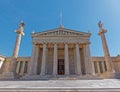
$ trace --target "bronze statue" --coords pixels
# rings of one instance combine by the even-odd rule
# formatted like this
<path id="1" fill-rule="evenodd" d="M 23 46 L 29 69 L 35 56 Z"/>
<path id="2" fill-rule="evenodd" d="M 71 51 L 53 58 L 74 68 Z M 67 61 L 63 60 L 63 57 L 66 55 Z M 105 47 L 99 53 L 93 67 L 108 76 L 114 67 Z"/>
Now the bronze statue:
<path id="1" fill-rule="evenodd" d="M 103 24 L 100 20 L 98 23 L 98 27 L 102 29 L 102 26 Z"/>
<path id="2" fill-rule="evenodd" d="M 24 25 L 25 25 L 23 21 L 22 20 L 19 26 L 20 27 L 24 27 Z"/>

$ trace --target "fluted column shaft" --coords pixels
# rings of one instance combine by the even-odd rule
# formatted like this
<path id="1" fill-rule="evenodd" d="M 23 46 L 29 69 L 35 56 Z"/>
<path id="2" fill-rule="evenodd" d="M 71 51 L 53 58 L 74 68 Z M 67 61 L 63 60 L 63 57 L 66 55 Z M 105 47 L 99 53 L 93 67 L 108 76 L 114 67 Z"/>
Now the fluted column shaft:
<path id="1" fill-rule="evenodd" d="M 68 48 L 68 44 L 65 44 L 65 51 L 64 49 L 65 53 L 65 75 L 69 75 L 69 53 Z"/>
<path id="2" fill-rule="evenodd" d="M 91 58 L 90 53 L 89 44 L 88 44 L 84 46 L 84 56 L 85 66 L 86 74 L 92 74 L 93 75 L 94 74 L 93 69 Z"/>
<path id="3" fill-rule="evenodd" d="M 33 44 L 32 51 L 32 53 L 30 65 L 28 72 L 29 75 L 32 75 L 33 73 L 34 62 L 35 58 L 36 48 L 35 44 Z"/>
<path id="4" fill-rule="evenodd" d="M 39 51 L 39 47 L 37 45 L 35 48 L 35 52 L 33 64 L 33 74 L 36 75 L 37 75 L 37 67 L 38 63 Z"/>
<path id="5" fill-rule="evenodd" d="M 81 71 L 81 64 L 80 60 L 81 62 L 80 55 L 79 44 L 76 44 L 76 71 L 77 75 L 81 75 L 82 74 Z"/>
<path id="6" fill-rule="evenodd" d="M 21 36 L 21 34 L 17 34 L 17 36 L 14 49 L 13 54 L 12 56 L 16 58 L 17 58 L 19 50 L 21 39 L 22 34 Z"/>
<path id="7" fill-rule="evenodd" d="M 57 60 L 58 56 L 57 47 L 57 44 L 54 44 L 54 51 L 53 64 L 53 75 L 57 75 L 58 62 L 58 58 Z"/>
<path id="8" fill-rule="evenodd" d="M 10 61 L 10 63 L 9 70 L 7 71 L 14 72 L 15 72 L 16 66 L 16 59 L 18 56 L 19 49 L 21 40 L 21 36 L 23 36 L 21 34 L 17 34 L 17 36 L 14 49 L 12 57 L 13 58 L 11 63 Z"/>
<path id="9" fill-rule="evenodd" d="M 14 49 L 12 57 L 15 58 L 19 57 L 18 56 L 20 44 L 21 40 L 21 36 L 25 35 L 24 34 L 23 30 L 24 26 L 24 23 L 22 21 L 19 26 L 19 29 L 16 31 L 15 31 L 17 34 L 17 36 Z"/>
<path id="10" fill-rule="evenodd" d="M 46 44 L 43 44 L 43 49 L 42 60 L 41 71 L 40 75 L 42 76 L 45 75 L 45 68 L 46 64 L 45 66 L 46 62 Z"/>

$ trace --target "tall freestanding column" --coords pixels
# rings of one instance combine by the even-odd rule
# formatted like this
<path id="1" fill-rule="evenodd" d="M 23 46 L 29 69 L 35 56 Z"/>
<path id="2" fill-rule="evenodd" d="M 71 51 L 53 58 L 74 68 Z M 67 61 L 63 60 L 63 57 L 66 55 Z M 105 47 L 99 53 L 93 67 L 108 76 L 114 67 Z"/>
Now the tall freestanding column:
<path id="1" fill-rule="evenodd" d="M 16 64 L 16 59 L 18 56 L 19 50 L 21 39 L 21 38 L 24 34 L 23 30 L 24 28 L 24 23 L 23 20 L 20 24 L 19 29 L 16 31 L 15 31 L 17 34 L 17 36 L 14 49 L 12 57 L 13 58 L 10 64 L 9 70 L 10 72 L 14 72 L 15 74 Z"/>
<path id="2" fill-rule="evenodd" d="M 102 36 L 101 37 L 103 48 L 105 59 L 106 64 L 107 72 L 113 72 L 114 71 L 111 58 L 110 57 L 110 56 L 107 44 L 105 36 L 105 33 L 108 31 L 102 28 L 102 24 L 101 21 L 98 23 L 99 31 L 98 35 Z"/>
<path id="3" fill-rule="evenodd" d="M 16 74 L 16 61 L 18 56 L 19 50 L 21 39 L 21 38 L 24 34 L 23 30 L 24 28 L 24 22 L 21 22 L 19 26 L 19 29 L 15 31 L 17 34 L 17 36 L 14 48 L 13 54 L 11 59 L 10 62 L 7 63 L 9 63 L 8 70 L 4 72 L 3 73 L 4 78 L 7 79 L 14 79 Z"/>
<path id="4" fill-rule="evenodd" d="M 21 39 L 21 38 L 24 34 L 23 30 L 24 28 L 24 22 L 21 22 L 18 30 L 14 32 L 18 33 L 17 34 L 17 36 L 14 49 L 12 57 L 17 58 L 18 56 L 19 50 Z"/>

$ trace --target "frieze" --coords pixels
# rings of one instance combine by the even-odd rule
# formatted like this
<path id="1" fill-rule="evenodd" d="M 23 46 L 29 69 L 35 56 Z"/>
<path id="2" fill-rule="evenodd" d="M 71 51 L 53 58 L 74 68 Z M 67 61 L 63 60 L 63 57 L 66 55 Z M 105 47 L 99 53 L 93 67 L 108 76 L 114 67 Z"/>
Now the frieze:
<path id="1" fill-rule="evenodd" d="M 72 43 L 88 43 L 89 41 L 89 39 L 83 38 L 67 37 L 62 38 L 64 37 L 56 37 L 50 38 L 52 37 L 45 37 L 47 38 L 43 37 L 44 38 L 40 37 L 42 38 L 34 38 L 33 41 L 35 43 L 46 43 L 44 42 L 49 43 L 54 43 L 52 42 L 57 43 L 67 43 L 65 42 Z"/>

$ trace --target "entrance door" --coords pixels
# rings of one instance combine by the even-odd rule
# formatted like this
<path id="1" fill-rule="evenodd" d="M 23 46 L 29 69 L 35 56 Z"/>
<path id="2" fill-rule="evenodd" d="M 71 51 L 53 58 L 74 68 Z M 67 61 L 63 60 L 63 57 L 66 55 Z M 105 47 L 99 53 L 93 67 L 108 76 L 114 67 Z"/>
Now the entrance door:
<path id="1" fill-rule="evenodd" d="M 58 75 L 64 75 L 64 59 L 58 59 Z"/>

